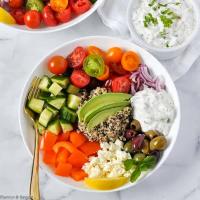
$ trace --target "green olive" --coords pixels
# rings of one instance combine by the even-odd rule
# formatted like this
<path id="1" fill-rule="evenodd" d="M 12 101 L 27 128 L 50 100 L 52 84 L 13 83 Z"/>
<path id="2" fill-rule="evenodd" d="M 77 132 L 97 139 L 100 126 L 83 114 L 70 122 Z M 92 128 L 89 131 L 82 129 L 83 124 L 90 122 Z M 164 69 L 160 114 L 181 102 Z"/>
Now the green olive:
<path id="1" fill-rule="evenodd" d="M 158 131 L 150 130 L 146 132 L 145 133 L 146 137 L 149 137 L 147 138 L 152 139 L 156 137 L 157 136 L 159 136 L 159 132 Z"/>
<path id="2" fill-rule="evenodd" d="M 143 161 L 145 157 L 145 154 L 141 153 L 136 153 L 133 158 L 135 158 L 133 159 L 137 162 Z"/>
<path id="3" fill-rule="evenodd" d="M 161 151 L 165 149 L 167 146 L 167 141 L 165 137 L 163 136 L 158 136 L 156 137 L 150 141 L 150 150 L 152 151 L 157 150 Z"/>
<path id="4" fill-rule="evenodd" d="M 126 142 L 124 146 L 124 150 L 130 153 L 133 151 L 132 144 L 131 140 L 127 142 Z"/>
<path id="5" fill-rule="evenodd" d="M 141 131 L 141 126 L 139 121 L 134 119 L 131 123 L 131 127 L 132 129 L 137 131 Z"/>
<path id="6" fill-rule="evenodd" d="M 146 139 L 144 139 L 144 142 L 142 150 L 141 148 L 142 153 L 147 154 L 149 154 L 150 150 L 149 141 Z"/>

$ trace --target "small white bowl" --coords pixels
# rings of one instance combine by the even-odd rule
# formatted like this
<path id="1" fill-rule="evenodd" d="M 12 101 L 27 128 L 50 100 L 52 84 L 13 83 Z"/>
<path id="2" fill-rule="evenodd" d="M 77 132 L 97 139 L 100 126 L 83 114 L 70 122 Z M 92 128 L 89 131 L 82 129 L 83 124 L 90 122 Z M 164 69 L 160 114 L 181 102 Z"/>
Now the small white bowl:
<path id="1" fill-rule="evenodd" d="M 97 0 L 97 1 L 91 8 L 91 9 L 84 13 L 76 17 L 70 21 L 65 23 L 63 23 L 59 25 L 51 27 L 45 26 L 41 27 L 37 29 L 31 29 L 27 27 L 24 25 L 9 25 L 1 23 L 0 24 L 0 28 L 1 28 L 8 31 L 16 31 L 30 33 L 49 33 L 58 31 L 66 29 L 75 25 L 79 23 L 94 13 L 101 5 L 105 0 Z"/>
<path id="2" fill-rule="evenodd" d="M 167 137 L 169 141 L 169 146 L 164 152 L 159 162 L 156 167 L 145 176 L 139 180 L 134 183 L 129 183 L 119 188 L 113 190 L 105 191 L 101 191 L 89 189 L 84 186 L 83 182 L 76 182 L 70 178 L 63 178 L 55 175 L 51 169 L 40 160 L 40 165 L 50 176 L 63 183 L 67 186 L 78 190 L 92 192 L 108 192 L 119 191 L 133 186 L 144 180 L 155 172 L 162 165 L 169 155 L 176 141 L 179 130 L 181 114 L 180 113 L 180 106 L 178 94 L 174 84 L 170 76 L 166 70 L 158 60 L 145 50 L 138 46 L 128 41 L 116 38 L 101 36 L 94 36 L 92 37 L 86 37 L 74 40 L 66 43 L 58 47 L 52 51 L 46 56 L 41 59 L 38 64 L 34 67 L 27 80 L 23 89 L 21 96 L 19 108 L 19 120 L 20 128 L 24 143 L 29 153 L 33 156 L 34 138 L 34 131 L 31 123 L 24 111 L 25 98 L 27 94 L 30 84 L 34 76 L 42 76 L 48 74 L 47 65 L 48 60 L 54 55 L 60 55 L 67 56 L 75 47 L 79 46 L 83 46 L 94 45 L 105 50 L 114 46 L 118 46 L 124 49 L 136 51 L 141 57 L 144 63 L 148 65 L 151 70 L 157 75 L 161 75 L 165 78 L 167 90 L 171 95 L 174 101 L 176 109 L 177 114 L 175 120 Z"/>
<path id="3" fill-rule="evenodd" d="M 176 57 L 184 51 L 187 47 L 193 40 L 197 35 L 199 31 L 200 25 L 200 20 L 199 7 L 195 1 L 196 0 L 190 0 L 190 4 L 192 4 L 194 11 L 194 12 L 196 23 L 195 27 L 191 35 L 181 44 L 177 46 L 169 48 L 163 48 L 155 47 L 150 44 L 146 43 L 142 38 L 136 31 L 132 21 L 132 16 L 134 11 L 137 10 L 140 5 L 140 0 L 131 0 L 128 7 L 127 18 L 129 30 L 130 30 L 133 42 L 144 48 L 153 54 L 159 59 L 163 60 L 170 59 Z"/>

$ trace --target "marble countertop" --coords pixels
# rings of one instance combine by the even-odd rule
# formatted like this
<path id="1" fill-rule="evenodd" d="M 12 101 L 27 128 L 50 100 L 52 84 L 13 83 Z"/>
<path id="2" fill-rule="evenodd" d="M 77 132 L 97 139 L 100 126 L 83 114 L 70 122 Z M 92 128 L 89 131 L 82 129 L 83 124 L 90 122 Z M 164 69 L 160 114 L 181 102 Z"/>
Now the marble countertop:
<path id="1" fill-rule="evenodd" d="M 7 195 L 12 199 L 18 199 L 11 196 L 17 195 L 28 196 L 28 191 L 32 160 L 25 148 L 20 133 L 18 121 L 18 115 L 19 95 L 28 75 L 36 63 L 51 49 L 62 43 L 78 37 L 92 35 L 114 35 L 114 33 L 103 25 L 95 12 L 89 19 L 78 25 L 70 29 L 57 33 L 38 35 L 19 34 L 15 37 L 11 37 L 0 39 L 0 89 L 1 93 L 0 104 L 0 125 L 1 129 L 0 134 L 0 199 L 4 199 Z M 129 199 L 142 200 L 196 200 L 200 199 L 200 127 L 199 122 L 200 94 L 199 90 L 200 86 L 200 81 L 199 77 L 200 71 L 200 59 L 198 59 L 189 72 L 175 83 L 180 96 L 182 111 L 182 119 L 180 133 L 178 139 L 174 148 L 164 165 L 152 176 L 137 186 L 121 192 L 100 194 L 94 193 L 85 193 L 70 189 L 54 180 L 41 171 L 40 178 L 41 191 L 42 199 L 49 200 L 76 200 L 80 199 L 95 200 L 125 200 Z"/>

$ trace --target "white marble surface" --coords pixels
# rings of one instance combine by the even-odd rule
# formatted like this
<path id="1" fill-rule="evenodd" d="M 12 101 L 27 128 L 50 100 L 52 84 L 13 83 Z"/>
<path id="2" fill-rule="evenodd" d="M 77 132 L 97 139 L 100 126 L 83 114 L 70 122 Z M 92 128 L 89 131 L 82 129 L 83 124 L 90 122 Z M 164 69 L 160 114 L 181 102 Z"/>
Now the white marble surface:
<path id="1" fill-rule="evenodd" d="M 37 35 L 19 34 L 14 38 L 0 39 L 0 89 L 1 93 L 0 104 L 0 177 L 0 199 L 7 195 L 27 195 L 32 162 L 30 157 L 24 146 L 19 130 L 18 117 L 18 111 L 19 97 L 22 87 L 26 80 L 26 78 L 32 68 L 37 62 L 41 58 L 50 50 L 60 44 L 74 38 L 90 35 L 114 35 L 111 31 L 102 25 L 98 16 L 95 14 L 81 24 L 74 27 L 70 30 L 66 30 L 61 32 L 47 35 Z M 186 75 L 177 81 L 176 85 L 180 96 L 182 109 L 182 122 L 179 136 L 174 149 L 164 165 L 151 177 L 144 182 L 133 188 L 120 192 L 106 194 L 86 193 L 72 190 L 50 178 L 43 172 L 40 173 L 42 199 L 49 200 L 64 200 L 62 199 L 73 200 L 83 199 L 92 200 L 126 200 L 130 199 L 141 200 L 200 200 L 200 127 L 199 122 L 200 94 L 199 90 L 200 86 L 200 81 L 199 77 L 200 71 L 200 58 L 197 61 Z"/>

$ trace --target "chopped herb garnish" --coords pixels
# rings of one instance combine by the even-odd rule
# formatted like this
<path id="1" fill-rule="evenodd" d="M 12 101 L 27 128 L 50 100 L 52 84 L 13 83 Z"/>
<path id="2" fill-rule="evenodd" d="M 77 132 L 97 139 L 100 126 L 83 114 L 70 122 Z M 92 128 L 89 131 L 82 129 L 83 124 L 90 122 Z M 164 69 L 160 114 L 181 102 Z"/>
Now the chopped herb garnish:
<path id="1" fill-rule="evenodd" d="M 165 39 L 167 34 L 165 30 L 164 30 L 159 33 L 161 37 Z"/>
<path id="2" fill-rule="evenodd" d="M 154 16 L 150 13 L 148 13 L 145 17 L 144 22 L 144 26 L 147 27 L 152 23 L 153 25 L 157 25 L 158 23 L 157 19 L 153 17 Z"/>
<path id="3" fill-rule="evenodd" d="M 161 14 L 160 19 L 162 22 L 165 28 L 170 28 L 173 23 L 173 20 L 170 18 L 164 15 L 162 15 Z"/>
<path id="4" fill-rule="evenodd" d="M 152 0 L 148 5 L 151 7 L 158 1 L 156 0 Z"/>
<path id="5" fill-rule="evenodd" d="M 169 42 L 166 42 L 166 46 L 167 48 L 170 47 L 169 44 Z"/>

